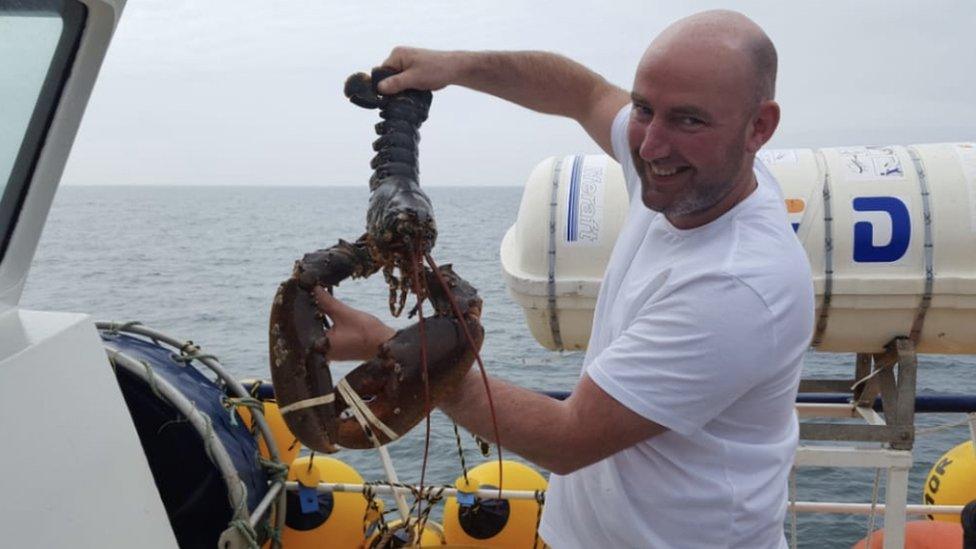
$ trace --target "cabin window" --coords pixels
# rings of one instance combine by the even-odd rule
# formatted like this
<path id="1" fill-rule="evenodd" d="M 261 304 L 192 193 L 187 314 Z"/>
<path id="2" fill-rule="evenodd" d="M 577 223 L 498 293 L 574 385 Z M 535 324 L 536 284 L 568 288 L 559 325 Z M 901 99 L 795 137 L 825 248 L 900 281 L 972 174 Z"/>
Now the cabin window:
<path id="1" fill-rule="evenodd" d="M 0 261 L 4 256 L 16 224 L 49 127 L 71 67 L 87 14 L 86 6 L 74 0 L 46 0 L 38 1 L 0 0 L 0 107 Z"/>

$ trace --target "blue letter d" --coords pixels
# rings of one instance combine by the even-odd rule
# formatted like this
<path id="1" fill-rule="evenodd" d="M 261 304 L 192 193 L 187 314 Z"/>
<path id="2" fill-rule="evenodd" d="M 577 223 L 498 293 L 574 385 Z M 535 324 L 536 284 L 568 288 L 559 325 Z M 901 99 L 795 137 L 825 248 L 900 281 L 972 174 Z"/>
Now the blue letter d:
<path id="1" fill-rule="evenodd" d="M 903 257 L 908 248 L 911 234 L 911 223 L 908 208 L 902 200 L 894 197 L 862 197 L 853 199 L 853 207 L 855 211 L 870 212 L 884 212 L 890 216 L 891 222 L 891 241 L 884 246 L 873 246 L 873 233 L 874 229 L 872 223 L 865 221 L 861 221 L 854 224 L 854 262 L 893 262 Z"/>

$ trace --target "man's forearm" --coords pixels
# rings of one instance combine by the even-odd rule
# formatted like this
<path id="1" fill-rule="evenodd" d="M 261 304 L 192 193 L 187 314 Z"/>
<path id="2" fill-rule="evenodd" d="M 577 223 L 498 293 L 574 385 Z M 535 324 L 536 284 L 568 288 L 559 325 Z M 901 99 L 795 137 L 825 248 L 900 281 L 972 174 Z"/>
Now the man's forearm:
<path id="1" fill-rule="evenodd" d="M 569 411 L 566 403 L 511 384 L 502 380 L 490 377 L 489 382 L 502 446 L 533 462 L 554 472 L 565 473 L 580 466 L 572 462 L 573 454 L 565 449 L 573 444 L 562 431 Z M 491 417 L 488 411 L 488 400 L 483 381 L 475 366 L 452 395 L 440 404 L 441 409 L 456 422 L 477 436 L 497 443 Z"/>
<path id="2" fill-rule="evenodd" d="M 579 63 L 554 53 L 531 51 L 497 52 L 488 51 L 484 52 L 450 52 L 456 63 L 456 84 L 490 94 L 539 112 L 565 116 L 579 120 L 584 117 L 597 98 L 616 88 L 602 77 Z"/>
<path id="3" fill-rule="evenodd" d="M 612 154 L 610 131 L 613 118 L 629 100 L 629 94 L 582 65 L 565 57 L 553 53 L 528 51 L 516 52 L 496 52 L 440 51 L 397 46 L 382 65 L 397 72 L 379 83 L 381 93 L 390 94 L 409 89 L 439 90 L 449 85 L 459 85 L 492 95 L 539 112 L 564 116 L 577 120 L 607 154 Z"/>

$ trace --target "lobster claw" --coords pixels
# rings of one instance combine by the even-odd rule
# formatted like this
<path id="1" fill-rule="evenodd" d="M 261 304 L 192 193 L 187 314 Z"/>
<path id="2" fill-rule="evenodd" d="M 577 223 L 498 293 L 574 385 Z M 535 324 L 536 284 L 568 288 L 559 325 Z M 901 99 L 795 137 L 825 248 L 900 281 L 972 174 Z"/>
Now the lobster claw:
<path id="1" fill-rule="evenodd" d="M 481 300 L 475 288 L 461 278 L 448 266 L 439 268 L 439 276 L 429 269 L 424 271 L 435 315 L 425 319 L 423 335 L 419 323 L 401 330 L 378 348 L 375 357 L 361 364 L 337 383 L 333 382 L 327 355 L 329 350 L 328 329 L 311 293 L 315 285 L 331 287 L 347 279 L 369 276 L 379 268 L 365 251 L 369 244 L 364 237 L 355 243 L 341 241 L 332 247 L 305 255 L 289 279 L 280 285 L 271 308 L 269 331 L 271 373 L 279 406 L 288 427 L 305 446 L 317 452 L 335 453 L 339 447 L 363 449 L 395 440 L 415 426 L 463 377 L 471 366 L 485 336 L 480 323 Z M 427 360 L 425 365 L 418 350 L 421 345 L 427 345 Z M 465 330 L 473 335 L 473 347 L 462 337 Z M 459 318 L 452 315 L 451 300 L 458 304 Z M 429 388 L 429 399 L 425 397 L 425 377 Z"/>

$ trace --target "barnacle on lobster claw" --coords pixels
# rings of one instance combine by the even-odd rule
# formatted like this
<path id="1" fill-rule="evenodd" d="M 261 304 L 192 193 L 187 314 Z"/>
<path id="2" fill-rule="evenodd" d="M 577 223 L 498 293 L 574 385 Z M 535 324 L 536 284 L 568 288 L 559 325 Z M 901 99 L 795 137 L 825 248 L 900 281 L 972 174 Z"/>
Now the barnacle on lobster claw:
<path id="1" fill-rule="evenodd" d="M 475 289 L 447 265 L 439 267 L 440 282 L 432 270 L 424 269 L 426 293 L 435 313 L 424 319 L 427 349 L 426 362 L 429 391 L 425 404 L 420 327 L 418 323 L 401 330 L 378 348 L 375 357 L 361 364 L 333 387 L 326 354 L 328 350 L 327 323 L 317 308 L 311 292 L 315 285 L 331 288 L 349 277 L 366 277 L 378 270 L 369 251 L 368 235 L 354 243 L 341 242 L 333 247 L 306 255 L 296 266 L 292 277 L 280 285 L 271 309 L 270 334 L 271 371 L 279 406 L 289 428 L 304 445 L 318 452 L 335 452 L 338 446 L 363 449 L 395 440 L 416 425 L 468 371 L 483 340 L 483 330 L 480 324 L 482 302 Z M 464 327 L 452 311 L 451 298 L 457 303 L 464 322 L 475 341 L 475 348 L 471 348 L 464 336 Z"/>

